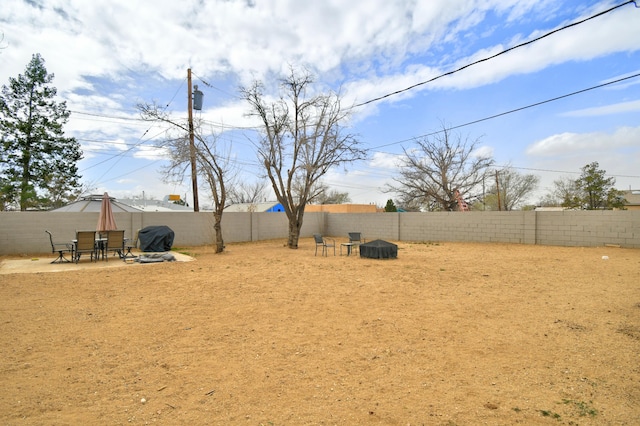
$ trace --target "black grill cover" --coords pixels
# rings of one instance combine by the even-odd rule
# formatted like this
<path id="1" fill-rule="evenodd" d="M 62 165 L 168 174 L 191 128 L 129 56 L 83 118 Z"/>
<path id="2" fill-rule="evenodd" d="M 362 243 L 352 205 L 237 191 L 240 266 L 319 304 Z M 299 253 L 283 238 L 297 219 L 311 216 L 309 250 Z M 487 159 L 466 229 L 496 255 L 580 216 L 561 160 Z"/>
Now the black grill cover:
<path id="1" fill-rule="evenodd" d="M 384 259 L 393 258 L 397 258 L 397 245 L 392 243 L 381 240 L 375 240 L 360 245 L 359 250 L 361 257 L 365 258 Z"/>
<path id="2" fill-rule="evenodd" d="M 138 235 L 141 251 L 146 252 L 163 252 L 170 251 L 174 240 L 174 232 L 167 226 L 150 226 L 144 228 L 139 231 Z"/>

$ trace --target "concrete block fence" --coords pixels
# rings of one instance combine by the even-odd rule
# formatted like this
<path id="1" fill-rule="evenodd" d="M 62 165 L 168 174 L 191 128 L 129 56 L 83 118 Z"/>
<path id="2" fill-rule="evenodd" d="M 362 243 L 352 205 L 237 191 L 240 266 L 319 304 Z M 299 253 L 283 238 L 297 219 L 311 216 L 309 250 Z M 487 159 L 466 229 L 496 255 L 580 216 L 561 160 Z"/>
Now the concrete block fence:
<path id="1" fill-rule="evenodd" d="M 322 212 L 305 214 L 301 237 L 311 237 L 315 232 L 346 241 L 348 232 L 359 231 L 369 241 L 376 239 L 399 241 L 503 242 L 508 243 L 571 246 L 596 246 L 614 244 L 630 248 L 640 248 L 640 211 L 602 211 L 516 212 L 375 213 L 332 213 Z M 50 230 L 58 241 L 68 241 L 74 238 L 76 230 L 94 230 L 97 223 L 99 213 L 15 212 L 0 212 L 0 255 L 45 253 L 51 251 L 46 230 Z M 190 213 L 180 212 L 115 213 L 116 222 L 127 238 L 132 238 L 136 230 L 155 225 L 168 225 L 175 233 L 174 247 L 209 245 L 214 243 L 213 214 L 209 212 Z M 286 238 L 288 234 L 288 222 L 284 213 L 244 213 L 224 213 L 222 223 L 224 240 L 228 243 Z"/>

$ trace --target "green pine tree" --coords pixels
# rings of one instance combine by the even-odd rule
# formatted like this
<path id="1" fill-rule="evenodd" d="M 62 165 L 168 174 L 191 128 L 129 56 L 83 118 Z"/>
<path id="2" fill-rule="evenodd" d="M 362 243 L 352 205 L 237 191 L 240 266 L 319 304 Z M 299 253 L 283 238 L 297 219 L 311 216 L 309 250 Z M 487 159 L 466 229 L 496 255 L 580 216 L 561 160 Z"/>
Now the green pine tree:
<path id="1" fill-rule="evenodd" d="M 57 89 L 51 85 L 54 75 L 47 72 L 43 58 L 38 54 L 34 54 L 24 73 L 15 78 L 10 78 L 8 86 L 3 85 L 0 97 L 0 188 L 0 209 L 4 210 L 12 206 L 18 207 L 23 211 L 29 209 L 46 209 L 71 199 L 80 187 L 77 163 L 82 157 L 81 145 L 73 138 L 64 137 L 63 127 L 70 115 L 65 102 L 56 102 Z"/>
<path id="2" fill-rule="evenodd" d="M 576 181 L 576 186 L 581 190 L 582 196 L 582 204 L 587 210 L 623 208 L 625 200 L 621 191 L 615 189 L 615 178 L 611 177 L 606 177 L 606 171 L 599 168 L 599 162 L 592 162 L 582 168 L 582 174 Z"/>
<path id="3" fill-rule="evenodd" d="M 392 199 L 389 199 L 386 204 L 385 208 L 385 212 L 397 212 L 397 209 Z"/>

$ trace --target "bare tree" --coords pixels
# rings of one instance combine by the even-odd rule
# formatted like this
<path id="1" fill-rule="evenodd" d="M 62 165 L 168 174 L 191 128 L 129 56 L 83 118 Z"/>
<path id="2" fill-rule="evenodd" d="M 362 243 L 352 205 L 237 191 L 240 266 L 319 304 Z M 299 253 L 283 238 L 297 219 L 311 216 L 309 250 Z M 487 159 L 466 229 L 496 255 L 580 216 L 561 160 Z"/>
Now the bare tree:
<path id="1" fill-rule="evenodd" d="M 561 177 L 553 182 L 554 188 L 549 198 L 555 200 L 557 205 L 567 208 L 581 208 L 581 201 L 580 190 L 576 180 L 568 177 Z"/>
<path id="2" fill-rule="evenodd" d="M 497 210 L 510 211 L 519 206 L 530 195 L 535 191 L 540 180 L 538 176 L 530 174 L 527 175 L 519 173 L 511 167 L 507 167 L 503 169 L 495 172 L 495 179 L 484 201 L 486 207 L 491 210 Z"/>
<path id="3" fill-rule="evenodd" d="M 421 200 L 414 198 L 406 196 L 406 194 L 401 194 L 399 198 L 394 201 L 394 203 L 397 207 L 402 209 L 408 212 L 419 212 L 424 210 L 429 211 L 435 210 L 433 206 L 429 206 L 425 205 L 424 200 Z"/>
<path id="4" fill-rule="evenodd" d="M 479 197 L 481 193 L 475 193 L 483 179 L 486 172 L 493 164 L 493 159 L 477 152 L 478 140 L 470 141 L 454 134 L 443 125 L 442 130 L 431 138 L 424 138 L 417 141 L 417 148 L 409 150 L 404 148 L 405 155 L 401 161 L 400 168 L 400 178 L 393 178 L 397 185 L 389 185 L 385 191 L 398 193 L 402 205 L 408 200 L 417 200 L 424 209 L 429 211 L 436 210 L 450 211 L 458 210 L 458 203 L 455 194 L 456 189 L 460 192 L 461 197 L 468 202 L 473 199 Z"/>
<path id="5" fill-rule="evenodd" d="M 330 190 L 325 187 L 324 189 L 313 202 L 320 204 L 343 204 L 351 202 L 348 192 L 340 192 L 336 190 Z"/>
<path id="6" fill-rule="evenodd" d="M 224 208 L 226 207 L 227 187 L 234 179 L 229 164 L 229 155 L 220 152 L 216 135 L 212 131 L 208 137 L 201 132 L 202 126 L 198 122 L 194 127 L 194 132 L 197 173 L 203 176 L 209 186 L 214 205 L 213 206 L 215 238 L 215 252 L 220 253 L 224 251 L 224 244 L 221 223 Z M 155 104 L 138 104 L 137 108 L 145 120 L 166 122 L 174 127 L 168 133 L 181 132 L 178 137 L 168 137 L 164 144 L 170 153 L 170 164 L 165 170 L 165 177 L 183 180 L 191 161 L 191 156 L 188 124 L 175 122 L 159 107 Z"/>
<path id="7" fill-rule="evenodd" d="M 230 204 L 242 204 L 263 202 L 266 201 L 265 192 L 267 183 L 264 181 L 257 181 L 253 183 L 249 183 L 241 181 L 229 188 L 227 192 L 227 199 Z"/>
<path id="8" fill-rule="evenodd" d="M 288 247 L 294 249 L 298 247 L 299 236 L 303 221 L 305 206 L 319 194 L 319 179 L 327 173 L 332 167 L 365 158 L 365 152 L 359 148 L 359 141 L 351 134 L 343 133 L 342 123 L 348 118 L 348 112 L 341 108 L 340 95 L 334 92 L 307 97 L 313 78 L 306 72 L 299 74 L 292 68 L 290 74 L 281 81 L 282 94 L 278 100 L 267 102 L 262 83 L 256 82 L 250 87 L 241 88 L 243 96 L 248 102 L 251 108 L 251 115 L 256 116 L 262 123 L 262 136 L 257 145 L 257 150 L 278 201 L 282 204 L 289 222 Z"/>

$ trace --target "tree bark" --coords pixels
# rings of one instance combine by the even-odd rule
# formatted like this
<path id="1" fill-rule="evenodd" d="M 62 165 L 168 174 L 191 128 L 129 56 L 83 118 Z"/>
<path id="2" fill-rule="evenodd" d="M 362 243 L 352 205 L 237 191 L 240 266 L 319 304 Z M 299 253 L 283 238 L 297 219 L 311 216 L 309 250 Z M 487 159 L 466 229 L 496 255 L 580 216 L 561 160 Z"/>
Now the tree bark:
<path id="1" fill-rule="evenodd" d="M 216 244 L 215 253 L 220 253 L 224 251 L 224 243 L 222 233 L 221 221 L 222 219 L 222 213 L 217 211 L 214 214 L 214 222 L 215 238 Z"/>

